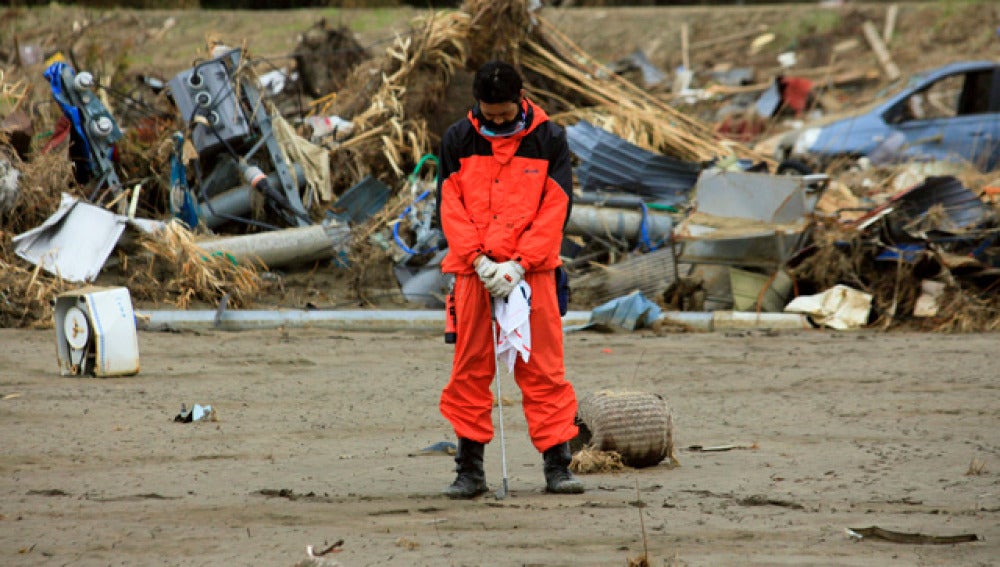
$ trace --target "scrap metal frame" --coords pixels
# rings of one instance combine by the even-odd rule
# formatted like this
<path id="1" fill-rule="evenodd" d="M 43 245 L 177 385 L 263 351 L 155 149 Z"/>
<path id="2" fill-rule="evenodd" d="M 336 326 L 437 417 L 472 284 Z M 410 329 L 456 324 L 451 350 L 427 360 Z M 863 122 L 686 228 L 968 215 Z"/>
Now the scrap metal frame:
<path id="1" fill-rule="evenodd" d="M 252 81 L 235 76 L 231 79 L 239 82 L 250 109 L 249 118 L 250 123 L 260 132 L 261 138 L 243 158 L 246 160 L 256 152 L 262 142 L 266 145 L 273 165 L 276 171 L 286 199 L 296 214 L 290 214 L 286 211 L 281 211 L 282 215 L 290 222 L 299 226 L 306 226 L 312 223 L 306 220 L 308 213 L 305 208 L 298 190 L 298 184 L 281 148 L 279 143 L 275 137 L 270 116 L 263 107 L 261 94 Z M 224 55 L 230 59 L 231 69 L 238 69 L 243 52 L 239 49 L 235 49 Z"/>

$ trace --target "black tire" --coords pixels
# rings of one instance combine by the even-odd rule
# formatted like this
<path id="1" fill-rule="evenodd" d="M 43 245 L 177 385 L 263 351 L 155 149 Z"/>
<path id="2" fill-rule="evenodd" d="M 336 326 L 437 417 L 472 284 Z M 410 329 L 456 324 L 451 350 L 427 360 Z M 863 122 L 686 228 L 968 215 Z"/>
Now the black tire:
<path id="1" fill-rule="evenodd" d="M 786 159 L 779 164 L 776 170 L 777 175 L 809 175 L 813 173 L 812 168 L 804 162 L 796 159 Z"/>

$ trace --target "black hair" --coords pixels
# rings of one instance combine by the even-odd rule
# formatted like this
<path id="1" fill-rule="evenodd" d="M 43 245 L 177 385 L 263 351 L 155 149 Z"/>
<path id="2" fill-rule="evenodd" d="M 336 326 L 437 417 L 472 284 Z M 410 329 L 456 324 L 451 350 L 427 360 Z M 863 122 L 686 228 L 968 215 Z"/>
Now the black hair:
<path id="1" fill-rule="evenodd" d="M 521 89 L 523 85 L 521 76 L 513 66 L 502 61 L 494 60 L 483 64 L 476 73 L 473 84 L 473 97 L 478 101 L 491 104 L 505 102 L 519 102 Z"/>

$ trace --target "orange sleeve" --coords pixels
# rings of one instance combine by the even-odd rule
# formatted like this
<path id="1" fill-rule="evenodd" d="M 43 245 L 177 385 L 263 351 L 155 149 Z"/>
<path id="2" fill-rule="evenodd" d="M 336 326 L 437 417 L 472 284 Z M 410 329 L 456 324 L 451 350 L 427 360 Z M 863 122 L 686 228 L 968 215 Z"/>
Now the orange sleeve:
<path id="1" fill-rule="evenodd" d="M 521 236 L 512 257 L 528 272 L 543 266 L 552 267 L 559 265 L 558 255 L 561 247 L 564 228 L 568 222 L 572 204 L 572 172 L 569 148 L 564 130 L 548 123 L 551 128 L 550 137 L 546 145 L 549 149 L 548 162 L 548 176 L 537 215 L 528 228 Z"/>
<path id="2" fill-rule="evenodd" d="M 551 260 L 553 256 L 557 257 L 562 242 L 563 228 L 567 215 L 569 204 L 569 198 L 561 186 L 550 177 L 546 182 L 538 213 L 535 218 L 519 239 L 517 248 L 512 256 L 526 271 L 534 270 Z"/>
<path id="3" fill-rule="evenodd" d="M 442 230 L 448 243 L 448 254 L 472 270 L 472 261 L 482 253 L 483 247 L 478 231 L 472 218 L 465 206 L 461 189 L 456 179 L 448 178 L 443 178 L 440 189 L 440 214 Z"/>

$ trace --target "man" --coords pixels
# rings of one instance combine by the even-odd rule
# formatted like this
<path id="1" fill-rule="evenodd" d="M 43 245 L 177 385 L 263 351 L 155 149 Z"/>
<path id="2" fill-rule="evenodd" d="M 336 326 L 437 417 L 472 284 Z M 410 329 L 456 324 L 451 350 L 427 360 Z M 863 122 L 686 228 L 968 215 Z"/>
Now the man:
<path id="1" fill-rule="evenodd" d="M 543 456 L 547 492 L 580 494 L 585 488 L 568 470 L 571 457 L 568 441 L 579 432 L 574 422 L 577 406 L 575 392 L 565 377 L 561 323 L 555 280 L 563 229 L 568 218 L 572 192 L 572 173 L 565 131 L 550 121 L 544 111 L 525 97 L 521 77 L 513 66 L 492 60 L 477 71 L 472 89 L 476 104 L 466 117 L 449 127 L 441 143 L 438 198 L 442 228 L 449 246 L 441 271 L 455 274 L 455 328 L 457 336 L 451 377 L 441 396 L 440 409 L 458 436 L 457 477 L 444 493 L 453 498 L 472 498 L 487 491 L 483 466 L 484 445 L 493 439 L 491 383 L 495 374 L 491 298 L 502 302 L 523 279 L 531 288 L 531 351 L 527 362 L 518 357 L 513 374 L 522 394 L 524 411 L 533 445 Z"/>

